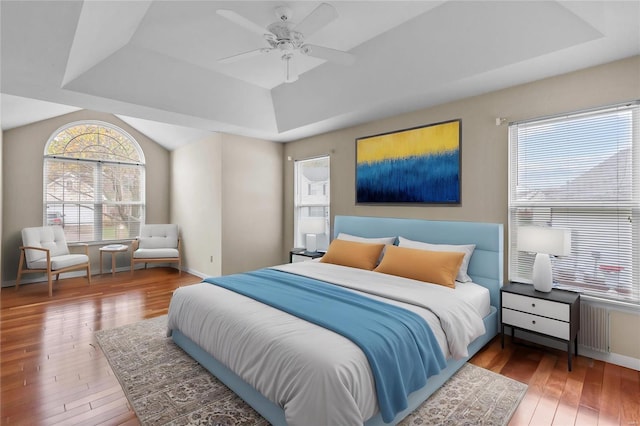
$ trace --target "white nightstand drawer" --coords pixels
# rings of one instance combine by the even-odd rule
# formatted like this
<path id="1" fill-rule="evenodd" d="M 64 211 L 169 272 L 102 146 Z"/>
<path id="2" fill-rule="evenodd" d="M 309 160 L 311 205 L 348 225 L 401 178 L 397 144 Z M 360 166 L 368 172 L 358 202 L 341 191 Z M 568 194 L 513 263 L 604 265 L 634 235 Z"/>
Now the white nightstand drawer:
<path id="1" fill-rule="evenodd" d="M 502 308 L 502 322 L 508 325 L 512 325 L 524 329 L 533 331 L 566 340 L 570 339 L 570 323 L 539 316 L 510 309 Z"/>
<path id="2" fill-rule="evenodd" d="M 568 322 L 570 321 L 570 305 L 565 303 L 561 303 L 519 295 L 511 293 L 503 292 L 502 297 L 502 303 L 503 307 L 555 319 Z"/>

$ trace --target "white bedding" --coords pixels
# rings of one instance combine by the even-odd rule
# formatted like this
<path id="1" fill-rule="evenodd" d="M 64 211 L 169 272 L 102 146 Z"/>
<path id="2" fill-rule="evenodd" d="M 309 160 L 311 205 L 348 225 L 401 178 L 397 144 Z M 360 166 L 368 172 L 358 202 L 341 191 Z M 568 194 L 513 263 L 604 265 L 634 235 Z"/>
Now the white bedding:
<path id="1" fill-rule="evenodd" d="M 455 293 L 474 307 L 482 318 L 489 315 L 491 309 L 490 302 L 490 293 L 487 288 L 472 282 L 456 282 Z"/>
<path id="2" fill-rule="evenodd" d="M 289 425 L 360 425 L 378 412 L 373 377 L 364 353 L 351 341 L 337 334 L 244 296 L 208 283 L 203 283 L 176 289 L 169 310 L 169 331 L 176 328 L 229 368 L 266 397 L 283 408 Z M 470 342 L 485 332 L 482 320 L 475 307 L 456 295 L 456 290 L 374 272 L 315 262 L 301 262 L 275 267 L 278 269 L 336 283 L 354 289 L 377 293 L 369 297 L 384 298 L 389 303 L 397 304 L 417 313 L 429 323 L 446 356 L 463 357 Z"/>

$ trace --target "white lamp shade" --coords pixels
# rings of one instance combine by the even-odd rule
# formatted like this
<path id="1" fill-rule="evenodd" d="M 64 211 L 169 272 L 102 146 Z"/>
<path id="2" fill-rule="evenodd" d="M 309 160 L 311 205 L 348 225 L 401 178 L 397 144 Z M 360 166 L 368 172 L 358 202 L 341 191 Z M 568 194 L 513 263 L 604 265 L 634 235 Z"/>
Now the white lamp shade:
<path id="1" fill-rule="evenodd" d="M 542 292 L 550 292 L 553 284 L 551 260 L 549 255 L 565 256 L 571 254 L 571 234 L 569 229 L 529 226 L 518 228 L 518 250 L 537 253 L 533 265 L 533 284 L 535 289 Z"/>
<path id="2" fill-rule="evenodd" d="M 319 218 L 307 218 L 301 219 L 300 223 L 299 230 L 302 234 L 325 234 L 325 218 L 317 217 Z"/>
<path id="3" fill-rule="evenodd" d="M 518 250 L 528 252 L 549 254 L 559 256 L 566 256 L 571 254 L 571 233 L 570 229 L 532 226 L 524 226 L 518 228 Z"/>

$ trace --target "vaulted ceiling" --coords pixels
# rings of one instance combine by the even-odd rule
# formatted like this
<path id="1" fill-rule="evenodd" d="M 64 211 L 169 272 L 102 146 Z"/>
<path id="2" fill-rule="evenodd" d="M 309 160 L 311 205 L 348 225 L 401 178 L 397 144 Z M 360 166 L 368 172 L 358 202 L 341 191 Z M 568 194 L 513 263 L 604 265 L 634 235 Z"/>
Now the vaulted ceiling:
<path id="1" fill-rule="evenodd" d="M 274 10 L 285 3 L 291 11 L 291 21 L 300 22 L 321 3 L 312 1 L 1 1 L 1 63 L 2 121 L 5 129 L 80 108 L 113 113 L 172 150 L 207 131 L 226 132 L 277 141 L 292 140 L 348 126 L 640 54 L 640 1 L 332 1 L 338 17 L 306 38 L 308 43 L 349 52 L 356 58 L 353 64 L 345 65 L 295 53 L 292 61 L 300 75 L 296 82 L 284 84 L 284 63 L 278 50 L 223 64 L 218 59 L 268 46 L 262 36 L 217 14 L 220 9 L 231 10 L 262 28 L 277 20 Z"/>

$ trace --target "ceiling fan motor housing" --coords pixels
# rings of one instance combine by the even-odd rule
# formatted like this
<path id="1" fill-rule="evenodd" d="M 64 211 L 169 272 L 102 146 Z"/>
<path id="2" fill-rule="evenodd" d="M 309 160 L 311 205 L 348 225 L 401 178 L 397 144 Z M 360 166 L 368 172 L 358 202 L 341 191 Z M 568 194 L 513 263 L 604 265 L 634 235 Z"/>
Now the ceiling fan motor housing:
<path id="1" fill-rule="evenodd" d="M 276 22 L 269 25 L 266 29 L 272 34 L 265 34 L 266 41 L 274 48 L 276 48 L 282 51 L 288 51 L 298 49 L 304 42 L 304 36 L 299 32 L 292 30 L 293 23 L 288 22 Z"/>

